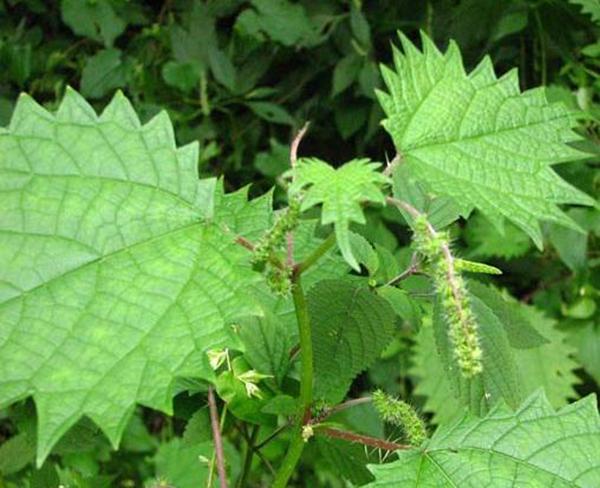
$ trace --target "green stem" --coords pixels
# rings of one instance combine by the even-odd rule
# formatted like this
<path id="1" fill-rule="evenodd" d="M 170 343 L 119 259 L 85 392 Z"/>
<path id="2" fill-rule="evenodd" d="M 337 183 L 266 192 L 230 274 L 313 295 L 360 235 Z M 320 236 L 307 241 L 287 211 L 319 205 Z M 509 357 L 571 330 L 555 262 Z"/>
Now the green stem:
<path id="1" fill-rule="evenodd" d="M 315 249 L 316 250 L 302 262 L 297 266 L 297 273 L 298 275 L 304 272 L 317 262 L 324 254 L 326 254 L 335 243 L 336 241 L 336 237 L 334 233 L 332 233 Z"/>
<path id="2" fill-rule="evenodd" d="M 536 7 L 534 15 L 538 33 L 539 44 L 540 52 L 540 61 L 541 83 L 542 85 L 546 85 L 547 81 L 547 74 L 546 43 L 545 33 L 543 27 L 539 11 Z"/>
<path id="3" fill-rule="evenodd" d="M 259 432 L 260 426 L 256 425 L 252 427 L 252 431 L 249 437 L 247 437 L 247 433 L 245 434 L 246 444 L 245 451 L 243 468 L 237 486 L 240 488 L 242 488 L 246 485 L 247 479 L 251 469 L 255 443 Z"/>
<path id="4" fill-rule="evenodd" d="M 302 433 L 303 426 L 310 420 L 310 411 L 312 402 L 313 378 L 313 356 L 310 321 L 307 304 L 300 277 L 300 269 L 294 274 L 292 292 L 299 332 L 301 359 L 300 410 L 292 436 L 292 439 L 273 484 L 273 488 L 284 488 L 295 469 L 305 445 Z M 331 244 L 321 252 L 317 256 L 312 262 L 316 261 L 331 245 Z M 323 246 L 324 242 L 311 257 L 315 255 L 319 249 Z M 335 242 L 335 237 L 332 242 Z"/>

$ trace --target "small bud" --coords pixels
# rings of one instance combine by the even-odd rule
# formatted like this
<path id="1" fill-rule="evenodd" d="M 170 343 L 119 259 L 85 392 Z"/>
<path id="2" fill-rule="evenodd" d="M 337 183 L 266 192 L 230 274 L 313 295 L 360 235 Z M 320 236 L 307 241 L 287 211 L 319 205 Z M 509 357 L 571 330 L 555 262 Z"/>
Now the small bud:
<path id="1" fill-rule="evenodd" d="M 209 363 L 213 370 L 218 370 L 220 367 L 226 360 L 228 356 L 228 349 L 218 349 L 210 350 L 206 353 L 209 359 Z"/>
<path id="2" fill-rule="evenodd" d="M 311 424 L 307 424 L 302 427 L 302 438 L 304 442 L 308 442 L 309 439 L 314 436 L 314 430 L 312 425 Z"/>

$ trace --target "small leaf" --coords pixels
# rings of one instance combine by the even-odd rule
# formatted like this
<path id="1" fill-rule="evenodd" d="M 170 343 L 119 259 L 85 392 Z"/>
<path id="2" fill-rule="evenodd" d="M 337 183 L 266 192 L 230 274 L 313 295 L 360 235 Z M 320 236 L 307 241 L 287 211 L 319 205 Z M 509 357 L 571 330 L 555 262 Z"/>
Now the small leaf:
<path id="1" fill-rule="evenodd" d="M 95 40 L 104 42 L 105 46 L 111 47 L 114 41 L 124 30 L 126 26 L 125 22 L 116 14 L 109 0 L 97 0 L 93 1 L 85 0 L 61 0 L 61 13 L 63 21 L 77 34 L 83 36 L 88 37 Z"/>
<path id="2" fill-rule="evenodd" d="M 360 264 L 364 265 L 370 276 L 374 275 L 377 271 L 379 267 L 379 258 L 376 252 L 370 243 L 362 236 L 354 232 L 350 232 L 350 244 L 352 251 L 352 253 Z"/>
<path id="3" fill-rule="evenodd" d="M 476 213 L 468 220 L 464 234 L 466 240 L 469 245 L 469 256 L 482 258 L 497 257 L 509 259 L 521 256 L 528 252 L 531 247 L 531 241 L 525 233 L 511 223 L 506 223 L 504 227 L 504 232 L 502 233 L 479 213 Z"/>
<path id="4" fill-rule="evenodd" d="M 336 65 L 334 69 L 331 96 L 334 97 L 348 88 L 358 76 L 362 63 L 362 58 L 355 53 L 351 53 L 340 60 Z"/>
<path id="5" fill-rule="evenodd" d="M 200 76 L 197 67 L 193 64 L 174 61 L 169 61 L 162 66 L 162 74 L 163 78 L 168 85 L 179 89 L 184 92 L 189 92 L 198 86 Z"/>
<path id="6" fill-rule="evenodd" d="M 244 10 L 237 20 L 236 25 L 242 32 L 255 35 L 262 31 L 273 40 L 287 46 L 293 46 L 299 44 L 309 44 L 315 41 L 317 33 L 304 8 L 301 4 L 293 3 L 287 0 L 252 0 L 252 6 L 257 10 Z"/>
<path id="7" fill-rule="evenodd" d="M 261 118 L 275 124 L 294 125 L 296 120 L 281 106 L 270 102 L 247 102 L 246 105 Z"/>
<path id="8" fill-rule="evenodd" d="M 203 443 L 212 440 L 212 433 L 209 413 L 207 406 L 196 411 L 188 421 L 183 434 L 182 445 L 187 446 L 191 446 Z"/>
<path id="9" fill-rule="evenodd" d="M 300 159 L 293 173 L 295 178 L 289 188 L 290 194 L 296 194 L 306 189 L 301 206 L 303 211 L 319 204 L 323 204 L 321 220 L 322 224 L 334 224 L 337 241 L 339 247 L 345 259 L 355 270 L 360 271 L 359 265 L 352 253 L 350 242 L 350 222 L 365 223 L 365 219 L 360 205 L 361 202 L 371 202 L 383 204 L 386 200 L 380 188 L 390 180 L 376 170 L 381 164 L 371 162 L 367 159 L 356 159 L 349 162 L 337 169 L 318 159 Z"/>

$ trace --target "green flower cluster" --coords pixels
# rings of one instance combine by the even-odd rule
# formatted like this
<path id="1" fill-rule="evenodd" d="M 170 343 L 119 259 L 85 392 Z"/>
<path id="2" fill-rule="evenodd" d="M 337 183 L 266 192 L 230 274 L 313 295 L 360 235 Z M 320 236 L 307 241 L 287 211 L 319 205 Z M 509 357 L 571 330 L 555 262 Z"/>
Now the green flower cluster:
<path id="1" fill-rule="evenodd" d="M 430 270 L 443 312 L 449 327 L 448 333 L 454 347 L 454 353 L 460 369 L 464 377 L 470 378 L 482 372 L 482 353 L 477 334 L 477 323 L 471 308 L 464 280 L 457 270 L 454 258 L 450 250 L 448 233 L 442 232 L 436 232 L 423 215 L 415 218 L 414 227 L 414 241 L 417 251 L 423 255 Z"/>
<path id="2" fill-rule="evenodd" d="M 402 428 L 406 434 L 408 442 L 412 445 L 419 446 L 427 439 L 427 430 L 424 422 L 412 407 L 407 403 L 398 399 L 394 398 L 380 390 L 376 390 L 372 397 L 374 406 L 384 421 Z"/>
<path id="3" fill-rule="evenodd" d="M 281 295 L 286 295 L 290 293 L 291 289 L 292 268 L 287 264 L 281 264 L 277 259 L 276 253 L 285 245 L 286 234 L 292 230 L 297 226 L 300 213 L 300 200 L 294 197 L 290 202 L 289 206 L 280 214 L 272 227 L 264 235 L 254 248 L 252 261 L 254 265 L 265 268 L 266 272 L 267 282 L 272 291 Z M 275 260 L 278 265 L 274 265 Z"/>

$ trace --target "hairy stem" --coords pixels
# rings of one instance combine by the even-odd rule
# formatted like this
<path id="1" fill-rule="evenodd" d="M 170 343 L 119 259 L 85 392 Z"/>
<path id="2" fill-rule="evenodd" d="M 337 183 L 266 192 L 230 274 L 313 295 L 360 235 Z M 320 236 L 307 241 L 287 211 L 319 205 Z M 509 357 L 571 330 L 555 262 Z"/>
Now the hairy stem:
<path id="1" fill-rule="evenodd" d="M 326 410 L 316 418 L 312 419 L 314 424 L 321 422 L 327 418 L 334 414 L 353 407 L 359 405 L 370 403 L 372 402 L 372 397 L 368 396 L 359 398 L 351 399 L 332 407 Z"/>
<path id="2" fill-rule="evenodd" d="M 335 233 L 332 233 L 314 250 L 312 254 L 303 261 L 297 265 L 296 270 L 297 274 L 301 274 L 307 270 L 311 267 L 324 255 L 332 248 L 336 241 Z"/>
<path id="3" fill-rule="evenodd" d="M 369 436 L 358 434 L 348 431 L 327 427 L 320 427 L 315 429 L 315 433 L 325 435 L 329 437 L 336 438 L 373 447 L 390 451 L 411 449 L 411 446 L 397 443 Z"/>
<path id="4" fill-rule="evenodd" d="M 409 267 L 386 283 L 385 286 L 392 286 L 401 281 L 409 277 L 418 272 L 419 268 L 419 264 L 417 254 L 413 253 Z"/>
<path id="5" fill-rule="evenodd" d="M 301 357 L 300 408 L 288 450 L 274 481 L 273 488 L 284 488 L 295 469 L 305 445 L 302 433 L 303 426 L 310 421 L 310 413 L 312 401 L 313 379 L 313 356 L 310 320 L 305 295 L 301 283 L 300 272 L 295 272 L 293 278 L 292 293 L 299 332 Z"/>
<path id="6" fill-rule="evenodd" d="M 228 486 L 226 475 L 225 464 L 221 431 L 221 427 L 219 421 L 219 415 L 217 409 L 213 386 L 209 386 L 208 393 L 208 400 L 211 422 L 216 458 L 217 470 L 220 482 L 220 488 L 227 488 Z"/>

